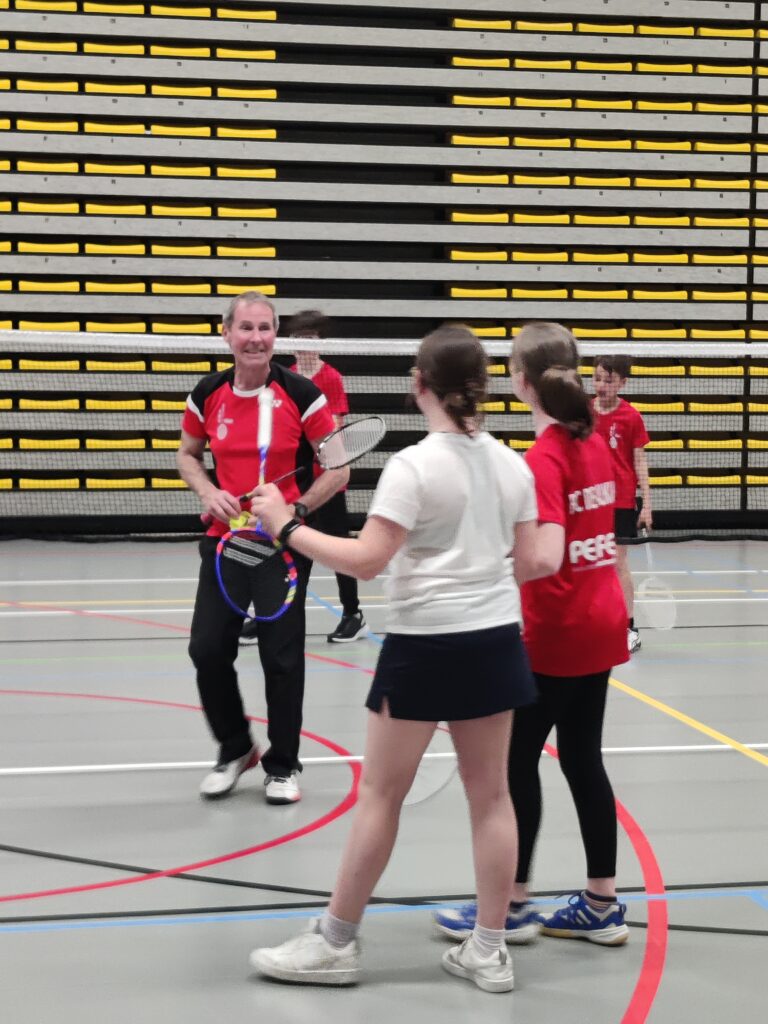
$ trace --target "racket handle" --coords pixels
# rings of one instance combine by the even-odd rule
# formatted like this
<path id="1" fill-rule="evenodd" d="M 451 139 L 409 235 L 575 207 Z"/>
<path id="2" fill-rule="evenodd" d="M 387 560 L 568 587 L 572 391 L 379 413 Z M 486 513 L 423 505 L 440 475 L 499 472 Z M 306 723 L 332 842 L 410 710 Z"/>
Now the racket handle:
<path id="1" fill-rule="evenodd" d="M 278 483 L 287 478 L 303 471 L 306 467 L 300 466 L 285 473 L 268 483 Z M 201 523 L 207 526 L 213 521 L 213 517 L 208 513 L 201 513 L 200 518 Z M 255 495 L 255 490 L 241 495 L 237 499 L 241 504 L 251 499 Z"/>

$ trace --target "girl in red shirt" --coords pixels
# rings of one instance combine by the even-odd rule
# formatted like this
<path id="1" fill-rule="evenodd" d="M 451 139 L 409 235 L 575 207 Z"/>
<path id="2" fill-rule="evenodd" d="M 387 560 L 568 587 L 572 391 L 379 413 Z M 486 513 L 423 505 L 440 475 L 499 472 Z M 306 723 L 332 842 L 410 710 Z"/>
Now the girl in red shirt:
<path id="1" fill-rule="evenodd" d="M 578 352 L 572 334 L 559 324 L 539 323 L 526 326 L 515 340 L 510 365 L 514 393 L 532 409 L 536 440 L 525 458 L 534 475 L 538 507 L 537 565 L 516 565 L 516 575 L 522 586 L 524 636 L 539 693 L 537 702 L 516 711 L 510 748 L 509 785 L 519 827 L 519 860 L 506 931 L 507 942 L 528 942 L 539 932 L 560 937 L 583 938 L 606 946 L 626 942 L 625 907 L 616 901 L 615 876 L 617 822 L 614 797 L 601 755 L 602 729 L 610 668 L 627 660 L 626 608 L 616 569 L 616 547 L 613 516 L 615 485 L 610 453 L 603 439 L 594 432 L 591 407 L 580 380 Z M 551 727 L 556 727 L 560 766 L 568 782 L 576 807 L 587 859 L 587 888 L 553 913 L 536 915 L 528 900 L 528 875 L 541 818 L 541 791 L 537 765 Z M 438 929 L 453 938 L 463 937 L 474 913 L 474 904 L 436 914 Z"/>

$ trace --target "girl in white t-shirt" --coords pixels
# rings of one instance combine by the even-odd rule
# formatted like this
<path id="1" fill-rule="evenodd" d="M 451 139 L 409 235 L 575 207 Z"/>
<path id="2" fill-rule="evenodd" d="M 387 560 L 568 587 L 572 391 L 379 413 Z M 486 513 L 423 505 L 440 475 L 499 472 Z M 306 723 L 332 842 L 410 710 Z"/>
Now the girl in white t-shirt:
<path id="1" fill-rule="evenodd" d="M 524 566 L 534 560 L 537 512 L 532 475 L 522 459 L 479 428 L 479 407 L 485 392 L 487 358 L 479 341 L 466 327 L 450 326 L 436 330 L 421 342 L 413 374 L 413 396 L 430 430 L 425 440 L 391 457 L 383 472 L 364 527 L 357 540 L 326 536 L 295 520 L 274 485 L 259 489 L 251 507 L 268 531 L 298 552 L 336 570 L 369 580 L 390 564 L 388 628 L 368 700 L 368 731 L 359 800 L 329 908 L 306 932 L 276 948 L 253 950 L 250 963 L 261 973 L 287 981 L 339 985 L 356 983 L 360 973 L 357 934 L 364 909 L 392 853 L 402 804 L 438 722 L 448 721 L 470 810 L 478 896 L 477 924 L 469 939 L 443 955 L 444 968 L 490 992 L 513 989 L 512 965 L 504 943 L 504 925 L 515 869 L 516 823 L 507 787 L 506 766 L 513 709 L 532 702 L 536 694 L 520 633 L 520 600 L 509 554 Z"/>

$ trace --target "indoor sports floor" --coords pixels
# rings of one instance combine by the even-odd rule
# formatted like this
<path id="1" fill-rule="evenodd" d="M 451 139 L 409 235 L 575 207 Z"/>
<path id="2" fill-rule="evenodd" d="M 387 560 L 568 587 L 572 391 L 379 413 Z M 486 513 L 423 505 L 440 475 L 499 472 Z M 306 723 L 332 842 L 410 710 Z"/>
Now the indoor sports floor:
<path id="1" fill-rule="evenodd" d="M 336 758 L 362 750 L 365 716 L 362 704 L 378 648 L 374 638 L 339 647 L 324 642 L 334 618 L 322 602 L 335 600 L 335 580 L 318 567 L 310 603 L 302 803 L 270 808 L 263 801 L 260 769 L 244 776 L 233 797 L 203 803 L 196 788 L 214 752 L 199 710 L 186 644 L 195 584 L 197 554 L 193 542 L 84 544 L 7 541 L 2 546 L 0 601 L 0 840 L 0 997 L 3 1019 L 16 1024 L 83 1022 L 198 1024 L 227 1020 L 385 1022 L 400 1012 L 410 1020 L 580 1024 L 711 1024 L 765 1018 L 768 923 L 768 712 L 768 544 L 753 542 L 656 544 L 653 571 L 674 593 L 678 623 L 672 631 L 642 630 L 643 650 L 615 672 L 606 726 L 607 761 L 619 804 L 619 881 L 632 926 L 629 944 L 615 949 L 548 938 L 514 952 L 517 989 L 510 995 L 491 995 L 443 973 L 438 962 L 445 945 L 430 929 L 430 908 L 473 891 L 467 818 L 458 780 L 403 811 L 399 843 L 363 929 L 365 982 L 355 989 L 294 987 L 249 977 L 248 952 L 256 945 L 276 944 L 296 931 L 325 901 L 348 826 L 358 768 Z M 533 882 L 543 904 L 582 886 L 583 860 L 574 812 L 554 758 L 542 762 L 546 812 Z M 264 714 L 257 650 L 240 652 L 241 679 L 250 714 Z M 379 580 L 361 587 L 368 622 L 380 629 L 384 603 Z M 433 757 L 424 775 L 438 788 L 452 762 Z M 648 566 L 643 551 L 631 552 L 638 583 Z M 434 750 L 450 749 L 442 733 Z"/>

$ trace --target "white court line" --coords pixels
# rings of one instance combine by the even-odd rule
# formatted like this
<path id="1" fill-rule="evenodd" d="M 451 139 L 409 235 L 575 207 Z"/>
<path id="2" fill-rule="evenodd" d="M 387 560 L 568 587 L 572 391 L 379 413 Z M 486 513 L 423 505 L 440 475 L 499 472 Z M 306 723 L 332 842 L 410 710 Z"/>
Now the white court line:
<path id="1" fill-rule="evenodd" d="M 136 772 L 199 769 L 211 768 L 211 760 L 205 761 L 116 764 L 92 765 L 24 767 L 20 768 L 0 768 L 0 776 L 30 776 L 84 774 L 127 773 Z M 603 747 L 603 753 L 609 755 L 716 752 L 734 752 L 733 748 L 724 744 L 703 745 L 651 746 L 627 747 Z M 304 758 L 302 764 L 315 766 L 363 762 L 363 755 L 339 755 Z M 455 759 L 454 751 L 442 752 L 428 752 L 423 755 L 423 760 L 440 760 Z M 742 744 L 749 749 L 758 750 L 768 749 L 768 743 Z"/>
<path id="2" fill-rule="evenodd" d="M 166 577 L 129 578 L 93 578 L 36 580 L 0 580 L 0 586 L 27 586 L 76 585 L 94 585 L 109 584 L 113 585 L 167 583 L 198 583 L 198 577 Z M 335 575 L 312 575 L 311 582 L 335 580 Z M 385 580 L 389 576 L 383 575 L 376 578 Z"/>

